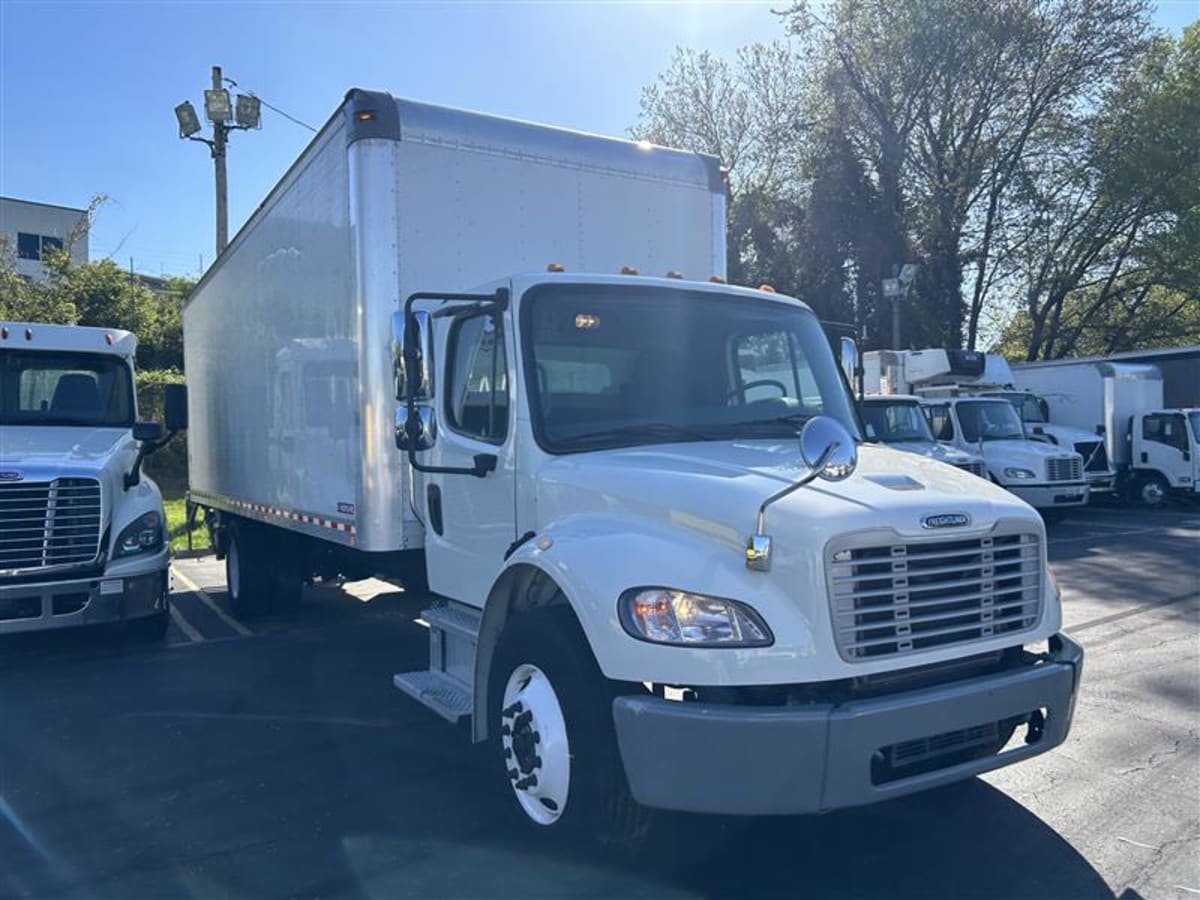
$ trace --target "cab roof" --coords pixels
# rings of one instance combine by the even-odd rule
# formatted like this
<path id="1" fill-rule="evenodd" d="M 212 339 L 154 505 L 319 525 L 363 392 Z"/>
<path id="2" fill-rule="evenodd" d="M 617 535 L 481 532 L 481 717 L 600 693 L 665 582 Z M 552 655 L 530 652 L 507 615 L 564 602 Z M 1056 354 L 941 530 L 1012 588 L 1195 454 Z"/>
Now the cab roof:
<path id="1" fill-rule="evenodd" d="M 0 322 L 0 350 L 9 349 L 101 353 L 132 357 L 136 350 L 137 341 L 135 335 L 125 330 L 73 325 L 62 325 L 28 322 Z"/>

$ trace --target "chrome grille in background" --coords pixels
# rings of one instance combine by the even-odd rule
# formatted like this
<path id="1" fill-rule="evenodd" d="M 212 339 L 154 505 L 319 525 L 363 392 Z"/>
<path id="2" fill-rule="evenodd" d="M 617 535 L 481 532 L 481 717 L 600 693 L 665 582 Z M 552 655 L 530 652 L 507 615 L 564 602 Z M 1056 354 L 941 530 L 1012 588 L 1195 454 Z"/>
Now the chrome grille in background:
<path id="1" fill-rule="evenodd" d="M 1074 450 L 1081 455 L 1084 461 L 1084 472 L 1104 472 L 1108 470 L 1108 463 L 1106 449 L 1102 440 L 1092 442 L 1080 442 L 1075 444 Z"/>
<path id="2" fill-rule="evenodd" d="M 986 477 L 986 470 L 983 462 L 977 461 L 968 463 L 958 464 L 956 467 L 980 477 Z"/>
<path id="3" fill-rule="evenodd" d="M 0 484 L 0 570 L 34 570 L 41 568 L 90 562 L 98 557 L 101 525 L 101 496 L 99 483 L 95 479 L 63 478 L 49 482 Z"/>
<path id="4" fill-rule="evenodd" d="M 863 545 L 831 546 L 828 568 L 835 640 L 841 656 L 848 661 L 864 661 L 985 639 L 1034 627 L 1041 614 L 1041 551 L 1037 533 L 1008 533 L 970 539 Z"/>
<path id="5" fill-rule="evenodd" d="M 1049 481 L 1082 481 L 1082 460 L 1077 457 L 1062 457 L 1047 460 L 1047 477 Z"/>

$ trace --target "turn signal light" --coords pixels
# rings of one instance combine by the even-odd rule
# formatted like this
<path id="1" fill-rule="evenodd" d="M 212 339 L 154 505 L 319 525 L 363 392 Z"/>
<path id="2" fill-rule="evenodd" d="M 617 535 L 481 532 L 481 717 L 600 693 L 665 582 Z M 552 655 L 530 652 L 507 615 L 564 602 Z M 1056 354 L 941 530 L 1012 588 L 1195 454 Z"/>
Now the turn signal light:
<path id="1" fill-rule="evenodd" d="M 776 293 L 775 288 L 768 284 L 761 284 L 758 289 L 762 292 L 769 293 Z"/>

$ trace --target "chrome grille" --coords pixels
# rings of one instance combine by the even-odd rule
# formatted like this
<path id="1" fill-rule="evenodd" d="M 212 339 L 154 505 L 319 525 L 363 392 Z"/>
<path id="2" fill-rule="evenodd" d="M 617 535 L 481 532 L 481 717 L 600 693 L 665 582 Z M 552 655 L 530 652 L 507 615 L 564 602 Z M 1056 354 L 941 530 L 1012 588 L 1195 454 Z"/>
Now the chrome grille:
<path id="1" fill-rule="evenodd" d="M 1054 458 L 1047 460 L 1047 477 L 1049 481 L 1082 481 L 1082 460 L 1076 456 L 1070 457 Z"/>
<path id="2" fill-rule="evenodd" d="M 841 656 L 848 661 L 862 661 L 908 654 L 943 646 L 972 642 L 1034 627 L 1041 614 L 1041 553 L 1038 534 L 1030 533 L 996 533 L 978 539 L 860 544 L 853 541 L 841 547 L 832 546 L 827 564 L 835 640 Z"/>
<path id="3" fill-rule="evenodd" d="M 980 461 L 956 464 L 956 467 L 980 477 L 986 477 L 986 472 L 984 463 Z"/>
<path id="4" fill-rule="evenodd" d="M 1074 450 L 1080 454 L 1084 461 L 1084 472 L 1105 472 L 1109 469 L 1105 445 L 1101 440 L 1093 442 L 1080 442 L 1075 444 Z"/>
<path id="5" fill-rule="evenodd" d="M 0 485 L 0 571 L 23 571 L 91 562 L 99 555 L 101 515 L 101 495 L 99 483 L 95 479 L 62 478 L 48 482 L 23 482 Z"/>

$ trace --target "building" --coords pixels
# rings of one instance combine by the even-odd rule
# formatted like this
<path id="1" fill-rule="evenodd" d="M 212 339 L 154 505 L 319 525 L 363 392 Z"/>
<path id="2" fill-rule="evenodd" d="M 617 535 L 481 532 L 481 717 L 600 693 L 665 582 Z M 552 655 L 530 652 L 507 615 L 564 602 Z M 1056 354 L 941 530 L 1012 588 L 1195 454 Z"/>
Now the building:
<path id="1" fill-rule="evenodd" d="M 14 254 L 17 272 L 35 281 L 45 280 L 46 272 L 42 262 L 44 255 L 53 249 L 67 249 L 74 263 L 85 263 L 88 259 L 88 213 L 86 209 L 67 207 L 0 196 L 0 238 L 5 244 L 6 252 Z"/>

